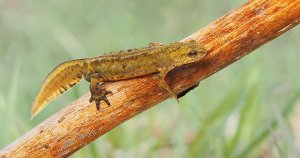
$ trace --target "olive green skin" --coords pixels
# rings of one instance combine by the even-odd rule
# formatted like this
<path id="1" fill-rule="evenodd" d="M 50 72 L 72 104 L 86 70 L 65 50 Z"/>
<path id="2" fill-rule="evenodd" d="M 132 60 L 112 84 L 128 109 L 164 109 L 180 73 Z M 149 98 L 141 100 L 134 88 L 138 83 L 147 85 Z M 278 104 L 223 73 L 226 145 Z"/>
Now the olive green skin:
<path id="1" fill-rule="evenodd" d="M 166 45 L 157 45 L 139 49 L 135 49 L 123 50 L 118 52 L 114 52 L 104 55 L 92 58 L 85 61 L 83 69 L 84 69 L 84 75 L 88 82 L 92 76 L 98 73 L 97 77 L 99 82 L 114 81 L 126 79 L 133 78 L 141 76 L 152 73 L 160 72 L 162 70 L 170 70 L 178 66 L 191 63 L 199 60 L 205 56 L 206 52 L 204 48 L 195 41 L 192 40 L 185 43 L 179 42 L 173 43 Z"/>
<path id="2" fill-rule="evenodd" d="M 186 42 L 177 42 L 165 45 L 163 45 L 156 43 L 152 43 L 147 47 L 138 49 L 120 50 L 122 51 L 108 53 L 104 55 L 91 58 L 79 59 L 64 62 L 59 65 L 50 72 L 44 81 L 32 107 L 32 118 L 38 114 L 48 103 L 70 89 L 80 81 L 83 75 L 90 84 L 91 97 L 90 102 L 95 101 L 98 110 L 101 99 L 109 105 L 111 105 L 105 96 L 112 92 L 99 88 L 99 83 L 110 81 L 115 81 L 133 78 L 153 73 L 158 73 L 159 79 L 159 86 L 166 91 L 173 97 L 177 99 L 177 96 L 165 81 L 165 77 L 167 73 L 176 67 L 194 62 L 202 59 L 206 54 L 205 49 L 195 41 L 191 40 Z"/>
<path id="3" fill-rule="evenodd" d="M 170 96 L 175 98 L 178 102 L 177 96 L 170 87 L 165 81 L 165 77 L 167 73 L 176 67 L 194 62 L 199 60 L 205 56 L 206 52 L 200 44 L 193 40 L 185 43 L 180 42 L 172 43 L 167 45 L 163 45 L 155 43 L 145 48 L 131 50 L 125 50 L 117 52 L 108 53 L 108 54 L 96 57 L 91 59 L 87 59 L 83 64 L 83 75 L 87 81 L 91 83 L 90 88 L 91 95 L 90 102 L 95 101 L 97 109 L 100 110 L 100 101 L 103 100 L 109 105 L 111 104 L 105 96 L 113 92 L 99 88 L 99 83 L 109 81 L 115 81 L 133 78 L 153 73 L 159 73 L 159 86 L 163 89 L 168 92 Z"/>

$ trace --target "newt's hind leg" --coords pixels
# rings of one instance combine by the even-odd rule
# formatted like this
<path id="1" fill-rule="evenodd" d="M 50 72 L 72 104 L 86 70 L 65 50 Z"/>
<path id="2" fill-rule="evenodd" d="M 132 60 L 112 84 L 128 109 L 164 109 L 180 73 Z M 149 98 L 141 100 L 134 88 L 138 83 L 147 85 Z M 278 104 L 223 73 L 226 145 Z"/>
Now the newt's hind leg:
<path id="1" fill-rule="evenodd" d="M 92 76 L 91 74 L 90 87 L 91 97 L 89 101 L 91 103 L 93 101 L 95 101 L 97 110 L 100 110 L 100 103 L 102 99 L 108 106 L 110 106 L 110 102 L 108 100 L 106 96 L 109 94 L 112 94 L 112 92 L 104 89 L 99 88 L 99 83 L 104 82 L 99 74 L 93 74 Z"/>

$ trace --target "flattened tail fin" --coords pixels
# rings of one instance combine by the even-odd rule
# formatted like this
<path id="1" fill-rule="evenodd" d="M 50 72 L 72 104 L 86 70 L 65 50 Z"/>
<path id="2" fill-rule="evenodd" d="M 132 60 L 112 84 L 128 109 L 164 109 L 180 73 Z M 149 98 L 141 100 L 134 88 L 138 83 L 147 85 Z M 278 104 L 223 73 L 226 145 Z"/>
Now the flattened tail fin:
<path id="1" fill-rule="evenodd" d="M 52 100 L 61 95 L 68 90 L 77 84 L 81 79 L 83 75 L 83 66 L 85 59 L 77 59 L 79 60 L 74 60 L 63 62 L 63 63 L 59 65 L 50 72 L 42 84 L 41 88 L 39 92 L 36 97 L 32 107 L 31 115 L 31 119 L 33 119 L 41 110 L 47 106 L 47 104 L 51 102 Z"/>

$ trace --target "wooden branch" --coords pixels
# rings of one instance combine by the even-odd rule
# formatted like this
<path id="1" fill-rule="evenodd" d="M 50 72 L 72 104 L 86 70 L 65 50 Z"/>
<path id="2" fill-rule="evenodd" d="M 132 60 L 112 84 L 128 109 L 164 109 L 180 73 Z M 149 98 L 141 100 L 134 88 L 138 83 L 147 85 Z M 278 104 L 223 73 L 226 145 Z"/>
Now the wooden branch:
<path id="1" fill-rule="evenodd" d="M 168 98 L 168 95 L 158 87 L 157 82 L 154 75 L 149 75 L 144 77 L 135 79 L 111 83 L 106 83 L 102 86 L 107 89 L 113 91 L 114 94 L 108 98 L 113 106 L 106 108 L 103 103 L 101 112 L 97 111 L 94 104 L 88 102 L 90 94 L 86 94 L 68 106 L 58 112 L 49 118 L 5 148 L 0 151 L 1 158 L 8 157 L 64 157 L 68 156 L 125 121 L 160 102 Z M 181 67 L 171 72 L 168 76 L 170 85 L 176 92 L 180 92 L 195 84 L 237 60 L 267 42 L 275 38 L 298 24 L 300 20 L 300 0 L 251 0 L 237 9 L 229 13 L 197 32 L 182 41 L 195 39 L 207 49 L 209 53 L 203 60 L 195 64 Z"/>

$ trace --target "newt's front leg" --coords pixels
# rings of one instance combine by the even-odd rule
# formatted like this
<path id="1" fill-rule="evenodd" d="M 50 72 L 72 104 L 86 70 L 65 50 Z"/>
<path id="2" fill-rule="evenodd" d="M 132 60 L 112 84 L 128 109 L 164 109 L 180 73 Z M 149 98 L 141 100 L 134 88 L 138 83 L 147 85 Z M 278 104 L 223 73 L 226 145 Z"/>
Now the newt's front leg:
<path id="1" fill-rule="evenodd" d="M 166 68 L 162 68 L 160 69 L 159 70 L 159 81 L 160 79 L 159 84 L 160 88 L 161 88 L 170 94 L 169 95 L 169 96 L 175 98 L 178 103 L 179 101 L 176 94 L 167 83 L 166 84 L 165 78 L 167 74 L 170 70 L 171 69 Z"/>
<path id="2" fill-rule="evenodd" d="M 97 73 L 92 75 L 91 74 L 90 87 L 91 97 L 89 101 L 91 103 L 93 101 L 95 101 L 97 110 L 100 110 L 100 103 L 102 99 L 108 106 L 110 106 L 110 102 L 108 100 L 106 96 L 109 94 L 112 94 L 112 92 L 104 89 L 99 88 L 99 83 L 103 82 L 102 81 L 101 76 Z"/>

